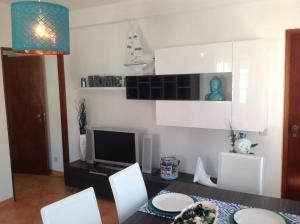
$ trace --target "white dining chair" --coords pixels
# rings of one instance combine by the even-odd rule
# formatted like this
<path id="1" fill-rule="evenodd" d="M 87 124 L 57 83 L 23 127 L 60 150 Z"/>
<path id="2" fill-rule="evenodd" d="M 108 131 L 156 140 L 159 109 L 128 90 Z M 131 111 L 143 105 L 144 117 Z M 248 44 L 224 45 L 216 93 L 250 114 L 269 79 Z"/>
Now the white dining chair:
<path id="1" fill-rule="evenodd" d="M 263 174 L 264 158 L 252 155 L 246 155 L 234 153 L 220 153 L 219 156 L 218 179 L 217 180 L 218 184 L 218 188 L 229 190 L 261 195 L 263 194 Z"/>
<path id="2" fill-rule="evenodd" d="M 42 208 L 41 213 L 43 224 L 100 224 L 102 223 L 94 190 L 92 187 L 87 189 L 49 205 Z"/>
<path id="3" fill-rule="evenodd" d="M 109 177 L 109 181 L 111 186 L 118 214 L 119 222 L 122 223 L 137 211 L 143 205 L 148 201 L 148 197 L 145 185 L 141 171 L 138 162 L 120 171 Z"/>

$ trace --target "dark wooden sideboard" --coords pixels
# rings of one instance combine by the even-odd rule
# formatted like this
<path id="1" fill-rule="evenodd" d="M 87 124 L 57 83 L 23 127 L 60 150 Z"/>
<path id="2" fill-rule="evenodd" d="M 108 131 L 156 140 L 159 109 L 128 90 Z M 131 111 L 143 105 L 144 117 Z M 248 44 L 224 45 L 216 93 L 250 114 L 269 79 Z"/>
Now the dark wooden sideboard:
<path id="1" fill-rule="evenodd" d="M 117 170 L 99 167 L 93 164 L 90 164 L 79 160 L 66 165 L 65 165 L 64 169 L 65 183 L 68 186 L 75 187 L 80 189 L 84 189 L 90 187 L 94 187 L 96 195 L 107 197 L 112 197 L 112 193 L 109 182 L 109 176 L 117 172 Z M 149 198 L 153 196 L 173 182 L 174 181 L 163 180 L 160 176 L 159 170 L 151 174 L 147 174 L 143 173 L 143 175 Z M 177 181 L 188 183 L 193 183 L 193 175 L 184 173 L 179 173 L 179 177 Z"/>

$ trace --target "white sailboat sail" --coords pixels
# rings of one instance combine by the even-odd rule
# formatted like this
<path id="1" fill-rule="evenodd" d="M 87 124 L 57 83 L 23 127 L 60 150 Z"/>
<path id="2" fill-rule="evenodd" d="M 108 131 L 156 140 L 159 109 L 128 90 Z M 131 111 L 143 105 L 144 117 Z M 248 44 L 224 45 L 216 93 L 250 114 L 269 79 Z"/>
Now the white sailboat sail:
<path id="1" fill-rule="evenodd" d="M 138 27 L 136 23 L 135 22 L 131 22 L 130 29 L 127 39 L 127 63 L 132 64 L 144 63 L 143 62 L 144 50 L 140 39 L 140 35 L 138 31 Z"/>

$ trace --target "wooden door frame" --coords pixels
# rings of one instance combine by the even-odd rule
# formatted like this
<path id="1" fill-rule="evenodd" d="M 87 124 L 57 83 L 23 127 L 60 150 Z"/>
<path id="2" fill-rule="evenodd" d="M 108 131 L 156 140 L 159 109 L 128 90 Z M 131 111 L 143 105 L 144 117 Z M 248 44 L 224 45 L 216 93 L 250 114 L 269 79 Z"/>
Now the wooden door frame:
<path id="1" fill-rule="evenodd" d="M 70 162 L 69 157 L 69 148 L 68 131 L 68 127 L 67 108 L 66 92 L 65 83 L 65 79 L 64 60 L 64 56 L 62 55 L 58 55 L 57 57 L 58 77 L 59 92 L 60 98 L 60 103 L 61 123 L 62 136 L 63 154 L 63 159 L 64 165 L 68 164 Z"/>
<path id="2" fill-rule="evenodd" d="M 65 82 L 64 58 L 62 55 L 61 55 L 57 55 L 58 76 L 59 93 L 60 99 L 60 104 L 61 124 L 62 135 L 63 155 L 63 161 L 64 165 L 69 163 L 69 149 L 68 132 L 67 111 L 66 95 Z M 1 47 L 0 49 L 2 65 L 2 73 L 3 73 L 4 73 L 3 55 L 4 51 L 12 51 L 12 48 L 6 47 Z M 5 79 L 4 75 L 2 74 L 3 77 L 3 86 L 5 83 Z M 5 88 L 4 86 L 4 92 L 5 100 L 6 102 L 6 97 Z M 11 151 L 9 148 L 10 158 L 11 159 L 12 158 Z M 12 162 L 11 164 L 11 172 L 12 170 Z M 14 200 L 15 198 L 15 191 L 14 193 Z M 13 178 L 12 181 L 14 183 Z"/>
<path id="3" fill-rule="evenodd" d="M 300 29 L 288 29 L 290 30 L 286 30 L 285 57 L 285 80 L 284 101 L 284 117 L 283 138 L 283 146 L 282 167 L 282 179 L 281 196 L 282 198 L 286 198 L 287 194 L 287 173 L 288 155 L 289 143 L 288 145 L 289 131 L 289 110 L 290 106 L 289 104 L 290 88 L 291 66 L 291 49 L 292 39 L 293 35 L 299 35 L 300 33 Z"/>

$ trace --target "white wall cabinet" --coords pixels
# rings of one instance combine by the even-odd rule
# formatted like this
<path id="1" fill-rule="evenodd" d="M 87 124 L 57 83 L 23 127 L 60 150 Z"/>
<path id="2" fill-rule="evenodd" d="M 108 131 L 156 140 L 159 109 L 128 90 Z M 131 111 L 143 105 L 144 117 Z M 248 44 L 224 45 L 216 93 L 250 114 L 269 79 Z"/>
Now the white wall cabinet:
<path id="1" fill-rule="evenodd" d="M 211 73 L 228 72 L 232 72 L 232 42 L 228 42 L 226 43 L 220 43 L 204 45 L 188 46 L 169 48 L 159 49 L 155 50 L 155 62 L 156 74 L 160 75 L 173 74 L 181 74 L 204 73 Z"/>
<path id="2" fill-rule="evenodd" d="M 235 130 L 244 130 L 257 132 L 262 131 L 267 127 L 267 75 L 266 42 L 262 40 L 255 40 L 251 41 L 233 42 L 233 81 L 232 104 L 232 125 Z"/>
<path id="3" fill-rule="evenodd" d="M 156 74 L 179 74 L 202 73 L 209 73 L 212 77 L 217 73 L 231 72 L 232 76 L 232 82 L 230 82 L 232 95 L 232 101 L 213 102 L 201 101 L 156 101 L 156 121 L 158 125 L 201 128 L 216 129 L 229 129 L 229 123 L 231 122 L 234 129 L 239 130 L 259 132 L 267 128 L 267 105 L 266 90 L 267 86 L 266 79 L 267 75 L 266 66 L 266 45 L 264 41 L 259 40 L 228 43 L 222 43 L 199 46 L 193 46 L 170 48 L 156 50 L 155 54 L 156 60 Z"/>
<path id="4" fill-rule="evenodd" d="M 201 128 L 214 129 L 228 129 L 230 124 L 231 116 L 231 102 L 229 101 L 218 102 L 202 101 L 156 101 L 156 121 L 158 125 L 170 126 L 185 127 Z"/>

